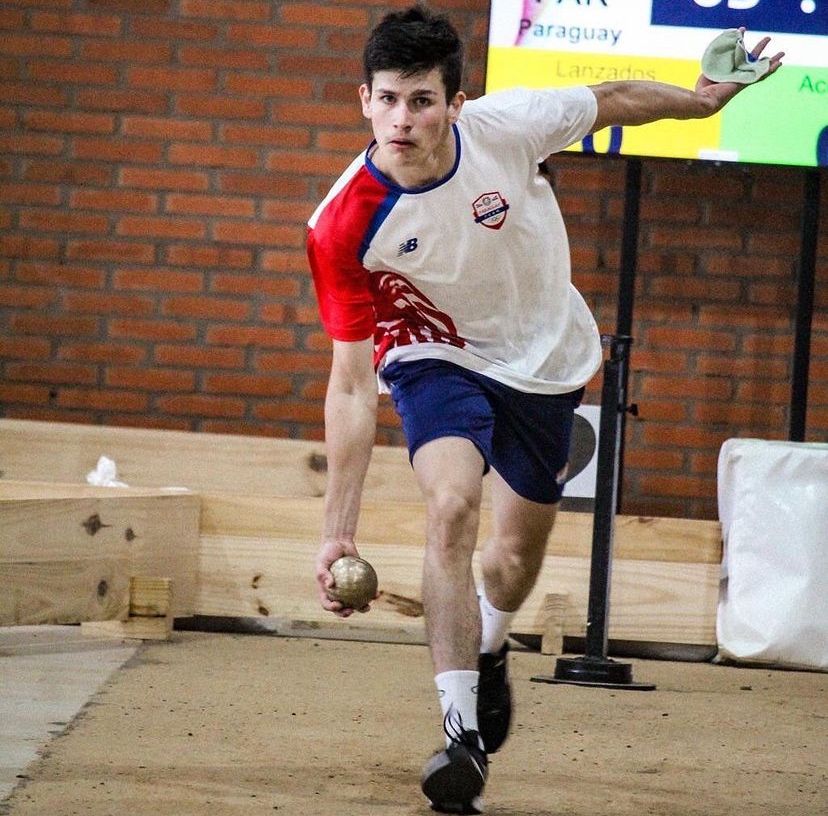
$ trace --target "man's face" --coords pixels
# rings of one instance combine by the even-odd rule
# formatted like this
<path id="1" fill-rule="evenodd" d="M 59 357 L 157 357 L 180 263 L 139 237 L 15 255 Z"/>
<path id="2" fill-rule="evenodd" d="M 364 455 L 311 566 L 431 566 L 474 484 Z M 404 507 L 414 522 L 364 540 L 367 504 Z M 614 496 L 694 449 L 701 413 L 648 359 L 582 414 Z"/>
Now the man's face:
<path id="1" fill-rule="evenodd" d="M 444 84 L 439 69 L 435 68 L 428 72 L 402 78 L 397 71 L 379 71 L 374 75 L 371 89 L 366 84 L 359 87 L 364 116 L 371 121 L 383 169 L 407 177 L 421 169 L 426 171 L 435 160 L 439 160 L 450 151 L 452 158 L 454 153 L 451 125 L 457 121 L 465 96 L 459 92 L 452 101 L 447 101 Z"/>

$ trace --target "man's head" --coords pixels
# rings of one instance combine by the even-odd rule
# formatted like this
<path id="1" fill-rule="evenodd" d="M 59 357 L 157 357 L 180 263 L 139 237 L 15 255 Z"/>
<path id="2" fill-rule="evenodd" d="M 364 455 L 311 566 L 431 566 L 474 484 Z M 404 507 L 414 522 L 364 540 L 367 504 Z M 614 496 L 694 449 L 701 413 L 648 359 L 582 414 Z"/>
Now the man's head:
<path id="1" fill-rule="evenodd" d="M 463 45 L 455 29 L 444 15 L 436 15 L 419 3 L 407 10 L 388 14 L 372 31 L 364 50 L 363 57 L 366 84 L 371 90 L 375 74 L 379 71 L 394 71 L 404 77 L 427 73 L 437 67 L 442 79 L 448 101 L 452 100 L 460 88 L 463 66 Z"/>

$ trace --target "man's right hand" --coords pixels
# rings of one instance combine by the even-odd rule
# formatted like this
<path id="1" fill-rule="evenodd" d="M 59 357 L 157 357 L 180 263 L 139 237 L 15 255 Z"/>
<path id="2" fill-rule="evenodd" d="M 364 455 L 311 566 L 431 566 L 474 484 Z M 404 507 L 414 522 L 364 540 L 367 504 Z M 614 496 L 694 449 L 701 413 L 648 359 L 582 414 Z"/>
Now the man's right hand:
<path id="1" fill-rule="evenodd" d="M 330 570 L 330 565 L 339 558 L 346 555 L 360 557 L 353 542 L 343 542 L 335 540 L 324 540 L 321 545 L 316 558 L 316 579 L 318 586 L 320 602 L 323 608 L 342 618 L 348 618 L 354 611 L 365 612 L 370 611 L 370 603 L 358 610 L 344 606 L 341 602 L 330 597 L 328 591 L 334 586 L 335 582 Z"/>

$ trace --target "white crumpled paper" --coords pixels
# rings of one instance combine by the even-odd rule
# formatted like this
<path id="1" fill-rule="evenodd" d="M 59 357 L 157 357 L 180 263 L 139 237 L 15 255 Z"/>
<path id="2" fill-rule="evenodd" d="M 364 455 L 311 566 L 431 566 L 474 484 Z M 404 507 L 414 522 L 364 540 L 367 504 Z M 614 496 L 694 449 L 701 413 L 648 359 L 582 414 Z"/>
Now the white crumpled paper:
<path id="1" fill-rule="evenodd" d="M 115 462 L 107 457 L 102 455 L 99 459 L 96 468 L 87 474 L 86 479 L 88 484 L 97 486 L 116 487 L 129 487 L 126 483 L 117 480 L 117 467 Z"/>

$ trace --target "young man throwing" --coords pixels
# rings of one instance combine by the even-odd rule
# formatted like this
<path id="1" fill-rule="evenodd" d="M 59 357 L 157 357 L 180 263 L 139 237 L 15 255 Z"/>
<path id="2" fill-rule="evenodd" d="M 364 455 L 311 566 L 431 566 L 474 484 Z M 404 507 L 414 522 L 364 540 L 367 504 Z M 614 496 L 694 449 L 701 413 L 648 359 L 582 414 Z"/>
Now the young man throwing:
<path id="1" fill-rule="evenodd" d="M 402 420 L 413 468 L 428 508 L 422 590 L 428 638 L 443 715 L 446 748 L 426 763 L 421 786 L 435 811 L 479 814 L 489 755 L 498 750 L 509 732 L 512 698 L 506 670 L 507 637 L 513 616 L 530 593 L 539 571 L 565 478 L 573 414 L 586 384 L 602 363 L 598 329 L 583 299 L 571 284 L 569 252 L 563 221 L 549 184 L 538 173 L 538 161 L 609 125 L 638 125 L 664 118 L 689 119 L 711 116 L 744 87 L 700 79 L 694 91 L 654 82 L 634 81 L 554 90 L 498 92 L 469 102 L 461 90 L 462 44 L 447 19 L 419 6 L 388 16 L 372 31 L 364 52 L 365 82 L 359 90 L 363 113 L 371 122 L 375 139 L 344 172 L 310 219 L 307 247 L 323 324 L 333 341 L 333 357 L 325 408 L 328 477 L 324 530 L 315 568 L 322 607 L 344 618 L 353 612 L 327 594 L 334 582 L 328 568 L 341 555 L 358 555 L 354 539 L 363 484 L 375 436 L 378 387 L 389 390 Z M 491 470 L 493 534 L 482 555 L 483 584 L 478 598 L 471 567 L 477 538 L 482 477 Z M 772 57 L 770 74 L 779 66 L 781 54 Z M 752 53 L 757 58 L 768 42 L 763 39 Z"/>

